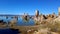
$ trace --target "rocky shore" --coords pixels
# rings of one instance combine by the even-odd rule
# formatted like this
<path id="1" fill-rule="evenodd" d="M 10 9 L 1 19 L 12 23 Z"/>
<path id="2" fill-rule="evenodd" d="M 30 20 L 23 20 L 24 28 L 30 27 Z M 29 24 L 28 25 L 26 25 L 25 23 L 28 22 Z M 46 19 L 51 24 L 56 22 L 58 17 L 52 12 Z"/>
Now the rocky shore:
<path id="1" fill-rule="evenodd" d="M 60 34 L 60 16 L 56 16 L 55 13 L 47 15 L 41 15 L 43 14 L 39 15 L 39 11 L 37 9 L 35 15 L 36 16 L 31 17 L 27 14 L 25 14 L 21 16 L 24 22 L 27 23 L 28 23 L 29 19 L 33 19 L 34 23 L 34 25 L 32 26 L 27 26 L 29 25 L 25 26 L 19 26 L 15 24 L 19 22 L 16 21 L 18 21 L 18 17 L 16 16 L 12 18 L 14 20 L 11 20 L 7 23 L 2 20 L 0 20 L 0 28 L 6 28 L 6 27 L 10 28 L 14 30 L 15 29 L 19 29 L 17 30 L 21 33 L 18 34 Z M 8 20 L 8 17 L 7 18 Z"/>

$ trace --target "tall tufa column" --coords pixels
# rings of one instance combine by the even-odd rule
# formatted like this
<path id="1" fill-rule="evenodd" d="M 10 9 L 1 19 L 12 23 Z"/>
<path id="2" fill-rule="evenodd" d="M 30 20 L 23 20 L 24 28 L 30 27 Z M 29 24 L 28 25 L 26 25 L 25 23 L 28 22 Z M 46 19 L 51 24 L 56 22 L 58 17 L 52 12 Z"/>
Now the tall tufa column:
<path id="1" fill-rule="evenodd" d="M 60 6 L 58 9 L 58 16 L 60 16 Z"/>
<path id="2" fill-rule="evenodd" d="M 39 11 L 37 9 L 35 15 L 37 18 L 39 15 Z"/>

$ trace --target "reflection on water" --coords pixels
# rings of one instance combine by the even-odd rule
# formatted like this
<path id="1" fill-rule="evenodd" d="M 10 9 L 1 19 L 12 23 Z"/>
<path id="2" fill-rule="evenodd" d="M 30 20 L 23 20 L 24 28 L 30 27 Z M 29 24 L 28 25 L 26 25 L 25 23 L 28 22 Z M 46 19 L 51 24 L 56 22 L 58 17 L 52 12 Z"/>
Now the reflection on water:
<path id="1" fill-rule="evenodd" d="M 21 26 L 28 26 L 32 25 L 30 26 L 34 25 L 34 23 L 33 19 L 29 19 L 29 21 L 25 22 L 27 21 L 24 21 L 21 17 L 20 19 L 19 17 L 18 22 L 17 24 Z"/>
<path id="2" fill-rule="evenodd" d="M 30 20 L 26 22 L 20 17 L 19 19 L 18 17 L 17 25 L 22 26 L 29 26 L 32 25 L 30 26 L 34 25 L 34 20 L 32 19 L 28 19 Z M 7 20 L 6 17 L 0 17 L 0 20 L 4 20 L 7 24 L 11 19 L 12 21 L 12 18 L 10 16 Z"/>

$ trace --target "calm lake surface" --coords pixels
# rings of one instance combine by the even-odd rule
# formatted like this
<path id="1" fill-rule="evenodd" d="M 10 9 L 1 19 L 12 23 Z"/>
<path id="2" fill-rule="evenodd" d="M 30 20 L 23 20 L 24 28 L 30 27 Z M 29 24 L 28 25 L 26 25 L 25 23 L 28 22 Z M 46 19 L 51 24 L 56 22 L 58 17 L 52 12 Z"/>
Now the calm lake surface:
<path id="1" fill-rule="evenodd" d="M 26 22 L 20 17 L 19 17 L 16 25 L 21 26 L 33 26 L 34 25 L 34 21 L 35 20 L 31 19 L 27 22 Z M 0 34 L 17 34 L 19 32 L 17 30 L 5 29 L 0 29 Z M 9 23 L 7 22 L 13 19 L 12 17 L 11 19 L 12 16 L 7 19 L 5 18 L 7 17 L 2 16 L 4 17 L 0 17 L 0 20 L 4 20 L 4 22 Z"/>
<path id="2" fill-rule="evenodd" d="M 25 22 L 27 21 L 25 21 L 20 17 L 19 16 L 17 23 L 17 25 L 22 26 L 33 26 L 34 24 L 34 20 L 33 19 L 29 19 L 29 21 Z M 11 20 L 13 20 L 13 18 L 9 17 L 7 20 L 6 17 L 0 17 L 0 20 L 2 20 L 7 23 Z"/>

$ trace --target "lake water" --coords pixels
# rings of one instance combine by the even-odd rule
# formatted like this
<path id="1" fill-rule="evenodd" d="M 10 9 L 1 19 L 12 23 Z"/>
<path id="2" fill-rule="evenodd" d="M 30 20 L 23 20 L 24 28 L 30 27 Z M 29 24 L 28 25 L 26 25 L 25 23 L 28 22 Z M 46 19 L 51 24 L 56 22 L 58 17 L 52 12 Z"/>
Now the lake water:
<path id="1" fill-rule="evenodd" d="M 20 26 L 33 26 L 34 25 L 34 21 L 35 20 L 31 19 L 30 20 L 26 22 L 21 18 L 19 18 L 18 21 L 17 25 L 18 24 Z"/>
<path id="2" fill-rule="evenodd" d="M 35 20 L 31 19 L 30 20 L 26 22 L 20 17 L 19 19 L 18 17 L 17 25 L 22 26 L 33 26 L 34 25 L 34 21 Z M 11 20 L 14 18 L 9 17 L 7 20 L 6 17 L 0 17 L 0 20 L 2 20 L 7 23 Z"/>
<path id="3" fill-rule="evenodd" d="M 35 20 L 31 19 L 27 22 L 25 22 L 20 16 L 20 19 L 19 17 L 16 25 L 21 26 L 33 26 L 34 25 L 34 21 Z M 0 29 L 0 34 L 17 34 L 19 32 L 14 30 L 9 29 Z M 0 17 L 0 20 L 4 20 L 7 24 L 8 22 L 9 21 L 13 19 L 14 18 L 9 17 L 7 20 L 6 17 Z"/>

